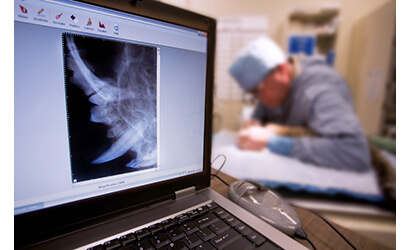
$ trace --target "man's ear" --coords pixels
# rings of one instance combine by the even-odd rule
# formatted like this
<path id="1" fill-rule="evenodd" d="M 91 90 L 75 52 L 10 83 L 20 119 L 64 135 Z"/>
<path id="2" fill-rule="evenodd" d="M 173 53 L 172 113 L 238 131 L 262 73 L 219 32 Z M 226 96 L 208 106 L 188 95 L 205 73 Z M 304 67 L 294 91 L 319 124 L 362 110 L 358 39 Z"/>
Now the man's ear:
<path id="1" fill-rule="evenodd" d="M 285 83 L 289 82 L 290 77 L 289 72 L 289 65 L 285 62 L 283 63 L 278 65 L 277 68 L 277 72 L 276 76 L 279 81 L 283 83 Z"/>
<path id="2" fill-rule="evenodd" d="M 277 66 L 279 70 L 279 71 L 284 72 L 288 72 L 289 70 L 289 64 L 286 62 L 284 62 L 282 63 Z"/>

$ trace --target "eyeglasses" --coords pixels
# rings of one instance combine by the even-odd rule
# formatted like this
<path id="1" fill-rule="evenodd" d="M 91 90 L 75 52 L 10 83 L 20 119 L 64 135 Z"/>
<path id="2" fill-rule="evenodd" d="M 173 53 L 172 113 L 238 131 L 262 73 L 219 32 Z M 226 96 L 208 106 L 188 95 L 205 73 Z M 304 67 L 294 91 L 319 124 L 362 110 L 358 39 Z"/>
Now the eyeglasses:
<path id="1" fill-rule="evenodd" d="M 247 92 L 249 93 L 256 97 L 258 97 L 262 91 L 263 88 L 265 84 L 265 81 L 261 81 L 263 82 L 260 82 L 257 86 Z"/>

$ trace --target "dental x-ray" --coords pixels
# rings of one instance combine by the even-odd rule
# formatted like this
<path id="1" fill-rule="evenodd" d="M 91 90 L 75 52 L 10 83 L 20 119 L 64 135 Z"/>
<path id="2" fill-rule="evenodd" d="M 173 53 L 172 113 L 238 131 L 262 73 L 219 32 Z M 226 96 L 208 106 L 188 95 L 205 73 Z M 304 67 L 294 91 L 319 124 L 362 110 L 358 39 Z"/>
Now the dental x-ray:
<path id="1" fill-rule="evenodd" d="M 157 47 L 92 37 L 82 36 L 69 33 L 63 33 L 64 64 L 66 88 L 66 103 L 67 107 L 72 183 L 159 167 L 158 166 L 157 145 Z"/>

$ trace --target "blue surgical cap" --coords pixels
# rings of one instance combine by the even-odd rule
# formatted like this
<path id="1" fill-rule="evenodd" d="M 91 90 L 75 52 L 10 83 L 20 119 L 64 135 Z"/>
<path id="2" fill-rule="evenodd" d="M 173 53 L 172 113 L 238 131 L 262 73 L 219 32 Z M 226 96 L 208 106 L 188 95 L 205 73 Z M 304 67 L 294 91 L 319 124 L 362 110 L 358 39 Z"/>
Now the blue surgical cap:
<path id="1" fill-rule="evenodd" d="M 286 61 L 286 57 L 284 53 L 276 43 L 266 37 L 263 37 L 256 40 L 244 48 L 240 53 L 235 61 L 229 69 L 230 73 L 245 91 L 249 91 L 258 85 L 270 71 L 282 63 Z"/>

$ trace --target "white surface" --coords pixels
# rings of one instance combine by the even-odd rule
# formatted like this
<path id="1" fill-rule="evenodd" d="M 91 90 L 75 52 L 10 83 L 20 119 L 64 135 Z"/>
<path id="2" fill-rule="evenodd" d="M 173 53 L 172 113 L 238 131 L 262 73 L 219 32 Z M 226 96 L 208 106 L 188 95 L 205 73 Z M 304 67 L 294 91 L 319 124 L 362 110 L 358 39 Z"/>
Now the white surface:
<path id="1" fill-rule="evenodd" d="M 262 152 L 244 151 L 240 150 L 236 145 L 236 135 L 226 131 L 222 131 L 214 135 L 212 152 L 212 159 L 221 154 L 225 155 L 227 159 L 222 171 L 227 174 L 239 179 L 264 180 L 269 181 L 284 182 L 294 184 L 307 185 L 327 189 L 331 188 L 336 189 L 341 189 L 364 194 L 378 196 L 382 194 L 377 181 L 376 175 L 373 171 L 361 173 L 343 171 L 307 164 L 295 159 L 279 155 L 272 153 L 266 149 Z M 213 167 L 218 168 L 220 163 L 216 161 Z"/>

